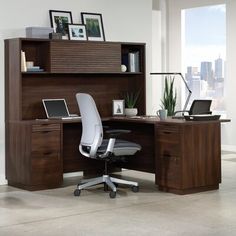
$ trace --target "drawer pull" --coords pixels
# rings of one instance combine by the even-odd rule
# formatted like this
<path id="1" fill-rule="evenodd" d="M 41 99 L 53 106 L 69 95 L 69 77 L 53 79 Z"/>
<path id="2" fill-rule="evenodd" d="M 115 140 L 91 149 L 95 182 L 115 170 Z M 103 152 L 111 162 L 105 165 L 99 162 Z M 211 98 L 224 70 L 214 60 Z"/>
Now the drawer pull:
<path id="1" fill-rule="evenodd" d="M 46 156 L 51 155 L 53 153 L 51 152 L 44 152 L 43 155 Z"/>
<path id="2" fill-rule="evenodd" d="M 166 158 L 170 158 L 168 159 L 173 158 L 171 159 L 175 161 L 173 162 L 178 162 L 178 157 L 172 156 L 169 154 L 164 154 L 163 157 Z"/>
<path id="3" fill-rule="evenodd" d="M 171 155 L 169 154 L 164 154 L 163 157 L 167 158 L 171 158 Z"/>
<path id="4" fill-rule="evenodd" d="M 164 134 L 171 134 L 173 132 L 167 131 L 163 131 Z"/>
<path id="5" fill-rule="evenodd" d="M 48 133 L 52 131 L 45 130 L 40 132 L 44 133 Z"/>

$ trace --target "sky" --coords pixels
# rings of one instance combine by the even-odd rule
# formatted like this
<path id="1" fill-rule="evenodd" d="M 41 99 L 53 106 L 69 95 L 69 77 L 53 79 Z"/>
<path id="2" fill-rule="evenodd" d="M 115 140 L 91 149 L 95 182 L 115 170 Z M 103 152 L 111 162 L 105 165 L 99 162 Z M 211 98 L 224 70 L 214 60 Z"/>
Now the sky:
<path id="1" fill-rule="evenodd" d="M 184 44 L 183 47 L 183 60 L 189 62 L 184 66 L 196 66 L 200 67 L 200 62 L 203 61 L 212 61 L 212 62 L 220 56 L 221 58 L 225 60 L 226 42 L 226 12 L 225 5 L 217 5 L 213 6 L 193 8 L 182 11 L 184 21 L 183 22 L 184 25 L 182 35 Z"/>

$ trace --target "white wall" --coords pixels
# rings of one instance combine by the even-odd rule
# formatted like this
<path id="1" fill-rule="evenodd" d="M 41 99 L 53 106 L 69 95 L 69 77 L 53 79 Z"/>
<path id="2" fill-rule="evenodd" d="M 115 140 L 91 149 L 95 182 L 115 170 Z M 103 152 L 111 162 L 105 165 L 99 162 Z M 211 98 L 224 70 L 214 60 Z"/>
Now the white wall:
<path id="1" fill-rule="evenodd" d="M 80 23 L 80 12 L 89 12 L 102 13 L 106 40 L 111 41 L 146 42 L 146 52 L 147 58 L 146 62 L 147 78 L 147 113 L 151 113 L 152 109 L 151 98 L 152 94 L 151 85 L 151 81 L 149 77 L 151 65 L 151 39 L 152 4 L 152 0 L 98 0 L 69 0 L 65 1 L 51 0 L 44 1 L 32 0 L 9 0 L 2 2 L 0 10 L 1 21 L 0 24 L 0 105 L 1 109 L 0 116 L 0 184 L 6 183 L 5 178 L 5 174 L 4 127 L 4 42 L 3 40 L 7 38 L 20 37 L 25 37 L 25 27 L 32 26 L 40 26 L 45 27 L 50 26 L 49 13 L 49 9 L 72 11 L 72 14 L 74 23 Z"/>
<path id="2" fill-rule="evenodd" d="M 177 0 L 168 0 L 168 9 L 167 40 L 168 47 L 167 54 L 167 63 L 169 71 L 181 71 L 181 41 L 181 9 L 184 9 L 209 5 L 226 4 L 226 22 L 227 26 L 226 37 L 227 38 L 226 45 L 227 49 L 226 56 L 227 63 L 226 74 L 226 91 L 225 96 L 227 117 L 231 119 L 231 122 L 226 124 L 222 124 L 222 142 L 224 149 L 232 150 L 236 151 L 236 120 L 236 111 L 234 102 L 235 100 L 236 76 L 236 72 L 234 68 L 236 68 L 236 13 L 236 0 Z M 178 84 L 178 88 L 181 88 L 180 84 Z"/>

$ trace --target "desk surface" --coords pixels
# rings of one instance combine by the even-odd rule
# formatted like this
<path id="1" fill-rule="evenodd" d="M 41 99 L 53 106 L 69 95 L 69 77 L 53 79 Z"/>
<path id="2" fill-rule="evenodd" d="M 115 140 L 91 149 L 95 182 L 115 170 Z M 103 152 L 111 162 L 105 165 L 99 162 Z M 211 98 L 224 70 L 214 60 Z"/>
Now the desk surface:
<path id="1" fill-rule="evenodd" d="M 149 123 L 153 124 L 158 123 L 169 124 L 173 123 L 182 125 L 191 124 L 200 124 L 212 122 L 230 122 L 230 119 L 211 120 L 209 121 L 187 121 L 184 119 L 179 119 L 167 118 L 166 120 L 160 121 L 160 119 L 156 116 L 135 116 L 131 117 L 121 116 L 113 116 L 115 117 L 110 117 L 109 120 L 114 121 L 118 121 L 125 122 L 125 121 L 137 123 Z"/>
<path id="2" fill-rule="evenodd" d="M 173 123 L 182 125 L 191 124 L 200 124 L 212 122 L 228 122 L 232 121 L 229 119 L 225 119 L 206 121 L 187 121 L 183 119 L 177 119 L 169 118 L 165 120 L 161 121 L 160 120 L 157 116 L 135 116 L 131 117 L 123 116 L 115 116 L 111 117 L 106 117 L 102 118 L 103 122 L 107 121 L 124 122 L 143 123 L 150 124 L 160 123 L 167 124 L 173 124 Z M 9 122 L 12 123 L 22 123 L 22 122 L 34 124 L 42 124 L 65 123 L 81 123 L 81 118 L 76 119 L 75 118 L 66 120 L 60 119 L 37 119 L 33 120 L 15 121 Z"/>

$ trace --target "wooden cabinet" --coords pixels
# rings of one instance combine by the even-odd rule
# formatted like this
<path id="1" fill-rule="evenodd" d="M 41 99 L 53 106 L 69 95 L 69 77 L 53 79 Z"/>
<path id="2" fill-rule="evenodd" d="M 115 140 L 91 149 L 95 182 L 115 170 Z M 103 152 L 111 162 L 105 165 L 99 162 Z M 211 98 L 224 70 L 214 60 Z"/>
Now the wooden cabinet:
<path id="1" fill-rule="evenodd" d="M 103 43 L 93 42 L 89 43 L 85 42 L 78 43 L 69 41 L 65 42 L 56 41 L 50 43 L 50 49 L 51 55 L 50 59 L 51 67 L 50 72 L 55 73 L 99 73 L 113 73 L 121 71 L 121 44 L 113 43 Z"/>
<path id="2" fill-rule="evenodd" d="M 159 185 L 158 189 L 182 194 L 218 188 L 221 181 L 221 165 L 220 142 L 220 122 L 187 122 L 177 123 L 159 122 L 155 128 L 157 145 L 156 146 L 157 159 L 156 160 L 156 183 Z"/>
<path id="3" fill-rule="evenodd" d="M 62 166 L 61 143 L 61 129 L 59 124 L 52 124 L 48 125 L 32 125 L 31 150 L 31 161 L 32 185 L 47 185 L 58 186 L 58 183 L 62 183 Z"/>
<path id="4" fill-rule="evenodd" d="M 57 40 L 22 38 L 5 40 L 5 108 L 6 140 L 6 173 L 9 184 L 27 189 L 40 189 L 60 186 L 63 176 L 63 167 L 65 172 L 95 169 L 90 166 L 91 162 L 82 160 L 78 153 L 79 137 L 69 125 L 63 126 L 62 122 L 38 121 L 38 119 L 45 119 L 46 115 L 42 103 L 43 98 L 65 98 L 70 112 L 80 114 L 75 95 L 79 92 L 88 93 L 93 96 L 101 116 L 106 117 L 112 115 L 112 100 L 123 98 L 125 92 L 140 91 L 140 101 L 138 105 L 139 114 L 143 115 L 146 111 L 145 89 L 145 43 L 104 42 Z M 135 72 L 121 72 L 122 57 L 132 52 L 137 52 L 139 70 Z M 25 51 L 26 61 L 33 61 L 35 66 L 39 66 L 43 71 L 29 72 L 21 72 L 21 50 Z M 65 156 L 65 166 L 63 166 L 62 152 Z M 67 137 L 72 138 L 72 142 L 66 141 Z"/>
<path id="5" fill-rule="evenodd" d="M 157 164 L 158 166 L 158 182 L 160 186 L 167 186 L 173 188 L 180 188 L 181 186 L 181 179 L 180 175 L 181 165 L 181 148 L 180 143 L 181 145 L 180 134 L 180 130 L 178 126 L 168 125 L 159 125 L 157 129 L 157 140 L 158 148 L 157 146 L 158 160 Z"/>
<path id="6" fill-rule="evenodd" d="M 30 121 L 24 121 L 20 122 L 11 122 L 8 124 L 7 147 L 8 147 L 7 152 L 6 166 L 8 183 L 13 186 L 19 187 L 30 190 L 42 189 L 55 187 L 59 187 L 62 181 L 62 156 L 61 147 L 62 133 L 60 124 L 36 124 L 36 122 Z"/>

